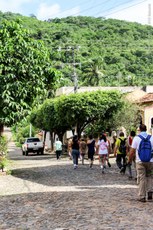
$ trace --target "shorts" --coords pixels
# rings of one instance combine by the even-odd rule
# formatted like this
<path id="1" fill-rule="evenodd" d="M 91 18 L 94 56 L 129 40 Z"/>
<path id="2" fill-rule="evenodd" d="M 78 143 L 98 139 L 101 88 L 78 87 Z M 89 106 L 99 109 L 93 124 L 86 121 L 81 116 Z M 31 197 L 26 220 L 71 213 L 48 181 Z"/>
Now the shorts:
<path id="1" fill-rule="evenodd" d="M 102 159 L 100 160 L 104 159 L 108 159 L 108 154 L 99 154 L 99 159 Z"/>

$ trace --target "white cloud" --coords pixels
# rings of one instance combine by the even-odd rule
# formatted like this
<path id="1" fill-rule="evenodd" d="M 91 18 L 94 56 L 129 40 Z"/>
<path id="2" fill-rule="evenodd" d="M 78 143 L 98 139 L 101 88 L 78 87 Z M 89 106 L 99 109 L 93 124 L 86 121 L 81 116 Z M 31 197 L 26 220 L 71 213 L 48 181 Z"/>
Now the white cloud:
<path id="1" fill-rule="evenodd" d="M 43 20 L 47 19 L 52 18 L 52 15 L 55 15 L 59 13 L 60 11 L 60 6 L 58 4 L 50 5 L 50 6 L 45 3 L 41 3 L 43 4 L 40 4 L 38 9 L 36 15 L 38 19 Z"/>
<path id="2" fill-rule="evenodd" d="M 3 12 L 9 12 L 7 11 L 15 13 L 20 13 L 24 12 L 22 10 L 22 6 L 24 3 L 28 3 L 33 1 L 31 0 L 6 0 L 8 1 L 4 0 L 0 0 L 0 10 Z"/>
<path id="3" fill-rule="evenodd" d="M 60 5 L 56 4 L 50 5 L 45 4 L 47 3 L 43 3 L 41 4 L 40 4 L 38 9 L 36 15 L 39 20 L 47 20 L 47 19 L 59 17 L 60 18 L 72 15 L 78 15 L 80 11 L 79 7 L 77 7 L 64 11 L 61 10 Z"/>
<path id="4" fill-rule="evenodd" d="M 145 1 L 145 2 L 138 4 L 134 5 L 136 6 L 131 6 L 131 7 L 127 5 L 121 9 L 117 9 L 112 11 L 113 12 L 109 14 L 108 13 L 106 17 L 109 18 L 114 18 L 116 19 L 129 21 L 134 22 L 138 22 L 142 24 L 148 24 L 149 18 L 148 13 L 149 15 L 149 3 L 152 1 Z M 153 6 L 151 4 L 151 11 Z M 151 21 L 151 16 L 150 19 Z"/>

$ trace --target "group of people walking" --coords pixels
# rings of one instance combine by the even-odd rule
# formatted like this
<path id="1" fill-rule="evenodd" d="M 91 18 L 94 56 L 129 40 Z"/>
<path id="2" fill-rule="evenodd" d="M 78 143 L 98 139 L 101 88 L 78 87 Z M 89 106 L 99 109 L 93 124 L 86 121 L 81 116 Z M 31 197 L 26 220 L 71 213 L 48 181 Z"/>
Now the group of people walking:
<path id="1" fill-rule="evenodd" d="M 94 157 L 95 154 L 98 154 L 100 166 L 103 174 L 105 172 L 106 164 L 107 163 L 110 168 L 111 166 L 111 165 L 109 161 L 110 147 L 110 143 L 107 138 L 106 136 L 107 135 L 103 133 L 100 137 L 97 143 L 91 134 L 88 138 L 86 142 L 86 140 L 82 138 L 79 140 L 77 135 L 74 135 L 71 143 L 69 147 L 69 151 L 72 156 L 73 161 L 74 169 L 77 169 L 78 167 L 78 161 L 79 157 L 81 158 L 82 162 L 82 164 L 84 164 L 84 160 L 85 154 L 87 154 L 89 162 L 89 167 L 91 168 L 93 167 Z"/>
<path id="2" fill-rule="evenodd" d="M 82 160 L 82 164 L 84 164 L 84 158 L 86 153 L 88 154 L 88 158 L 90 162 L 90 168 L 92 168 L 93 164 L 94 157 L 96 145 L 94 144 L 96 143 L 92 135 L 89 135 L 89 137 L 88 141 L 86 141 L 82 138 L 79 140 L 77 135 L 74 135 L 71 143 L 69 147 L 69 151 L 72 156 L 73 160 L 74 169 L 77 169 L 78 165 L 78 160 L 80 156 Z"/>
<path id="3" fill-rule="evenodd" d="M 126 170 L 126 168 L 128 168 L 129 174 L 129 178 L 132 178 L 132 171 L 131 166 L 133 162 L 135 170 L 135 171 L 138 187 L 138 201 L 142 202 L 151 201 L 153 200 L 153 146 L 153 136 L 146 133 L 147 129 L 146 125 L 142 124 L 138 127 L 137 132 L 139 133 L 136 135 L 135 131 L 131 131 L 131 132 L 127 139 L 124 137 L 124 133 L 120 131 L 119 137 L 116 141 L 114 151 L 114 156 L 116 156 L 116 161 L 117 165 L 120 170 L 120 173 L 124 174 Z"/>
<path id="4" fill-rule="evenodd" d="M 72 157 L 74 169 L 78 169 L 78 160 L 80 157 L 83 165 L 84 163 L 84 158 L 87 153 L 89 164 L 89 168 L 93 168 L 94 156 L 97 153 L 99 160 L 99 164 L 103 175 L 105 172 L 106 166 L 111 167 L 109 160 L 109 156 L 112 152 L 116 158 L 116 164 L 119 169 L 121 174 L 125 174 L 126 170 L 128 170 L 129 180 L 133 177 L 132 163 L 134 167 L 135 180 L 136 178 L 139 189 L 138 190 L 138 201 L 144 202 L 147 200 L 152 200 L 153 186 L 153 136 L 147 134 L 147 128 L 143 123 L 139 127 L 139 132 L 136 136 L 136 132 L 132 130 L 127 138 L 125 137 L 124 132 L 120 132 L 118 138 L 116 138 L 113 150 L 109 140 L 107 137 L 106 133 L 102 133 L 97 142 L 90 134 L 87 140 L 83 139 L 84 138 L 78 139 L 78 135 L 74 135 L 71 142 L 69 146 L 69 151 Z M 56 155 L 58 156 L 58 152 Z"/>

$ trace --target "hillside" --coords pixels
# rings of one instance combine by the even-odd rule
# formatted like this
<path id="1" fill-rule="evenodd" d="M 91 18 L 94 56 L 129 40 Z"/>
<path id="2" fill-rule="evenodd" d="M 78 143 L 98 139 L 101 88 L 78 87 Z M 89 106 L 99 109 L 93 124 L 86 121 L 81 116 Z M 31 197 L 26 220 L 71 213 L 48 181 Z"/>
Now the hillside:
<path id="1" fill-rule="evenodd" d="M 19 14 L 5 13 L 0 12 L 0 24 L 3 19 L 12 20 L 20 19 L 23 26 L 31 31 L 31 36 L 36 39 L 43 40 L 50 51 L 52 61 L 52 65 L 63 73 L 63 81 L 61 82 L 61 86 L 68 86 L 73 85 L 74 75 L 77 76 L 79 85 L 88 86 L 88 85 L 95 86 L 101 85 L 102 86 L 110 86 L 142 85 L 146 85 L 148 84 L 153 85 L 153 55 L 152 51 L 153 45 L 153 27 L 145 25 L 112 19 L 85 17 L 80 16 L 63 18 L 48 19 L 48 21 L 40 21 L 35 18 L 34 15 L 30 17 L 25 17 Z"/>

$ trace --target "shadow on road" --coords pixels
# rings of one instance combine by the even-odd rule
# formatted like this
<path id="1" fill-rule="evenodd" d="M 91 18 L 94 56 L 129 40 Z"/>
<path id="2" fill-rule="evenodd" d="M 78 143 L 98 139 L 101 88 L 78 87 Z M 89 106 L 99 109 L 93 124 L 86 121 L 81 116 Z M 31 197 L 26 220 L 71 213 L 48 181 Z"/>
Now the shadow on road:
<path id="1" fill-rule="evenodd" d="M 21 169 L 16 169 L 12 170 L 12 175 L 15 177 L 22 178 L 20 179 L 31 181 L 40 184 L 48 186 L 83 186 L 81 187 L 88 186 L 102 186 L 107 184 L 112 185 L 116 184 L 123 185 L 135 185 L 135 181 L 133 180 L 129 181 L 127 175 L 120 175 L 115 165 L 112 165 L 112 168 L 106 170 L 106 174 L 102 174 L 98 164 L 93 166 L 95 167 L 91 170 L 88 165 L 80 165 L 79 169 L 74 170 L 72 165 L 71 163 L 66 165 L 59 164 L 61 165 L 53 165 L 42 167 L 33 167 Z"/>

